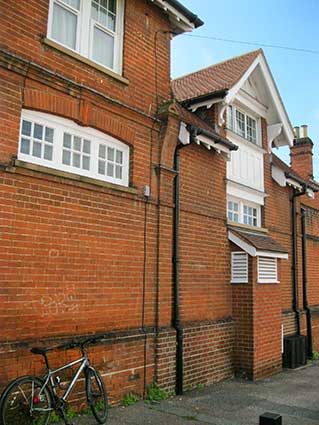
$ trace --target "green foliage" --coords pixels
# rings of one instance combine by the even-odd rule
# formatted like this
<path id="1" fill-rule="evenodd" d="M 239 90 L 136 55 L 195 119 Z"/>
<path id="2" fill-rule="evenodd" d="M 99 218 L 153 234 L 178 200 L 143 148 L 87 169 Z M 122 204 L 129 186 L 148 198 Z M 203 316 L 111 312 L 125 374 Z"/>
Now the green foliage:
<path id="1" fill-rule="evenodd" d="M 67 413 L 67 417 L 70 419 L 72 419 L 78 416 L 78 414 L 74 409 L 70 408 Z"/>
<path id="2" fill-rule="evenodd" d="M 203 390 L 205 388 L 204 384 L 203 384 L 199 383 L 201 384 L 197 384 L 196 389 L 199 390 Z"/>
<path id="3" fill-rule="evenodd" d="M 51 414 L 49 423 L 51 424 L 52 423 L 56 423 L 60 422 L 61 418 L 54 412 L 51 413 Z"/>
<path id="4" fill-rule="evenodd" d="M 168 398 L 168 395 L 166 391 L 159 388 L 157 384 L 155 383 L 148 387 L 147 398 L 147 400 L 151 401 L 151 402 L 164 400 Z"/>
<path id="5" fill-rule="evenodd" d="M 195 417 L 197 416 L 188 415 L 187 416 L 183 416 L 182 418 L 188 421 L 196 421 L 199 420 Z"/>
<path id="6" fill-rule="evenodd" d="M 132 393 L 129 393 L 125 395 L 122 402 L 123 406 L 126 407 L 136 404 L 140 399 L 136 394 Z"/>
<path id="7" fill-rule="evenodd" d="M 312 358 L 313 361 L 315 361 L 319 359 L 319 353 L 317 351 L 313 351 Z"/>

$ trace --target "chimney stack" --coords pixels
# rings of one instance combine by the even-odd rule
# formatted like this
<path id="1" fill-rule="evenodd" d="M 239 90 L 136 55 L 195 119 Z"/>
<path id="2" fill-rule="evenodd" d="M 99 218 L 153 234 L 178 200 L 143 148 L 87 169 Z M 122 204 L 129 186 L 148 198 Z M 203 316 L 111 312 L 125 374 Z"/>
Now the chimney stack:
<path id="1" fill-rule="evenodd" d="M 294 133 L 295 137 L 293 147 L 290 148 L 291 167 L 295 171 L 302 177 L 306 180 L 313 179 L 313 155 L 312 151 L 313 147 L 313 142 L 308 136 L 308 125 L 301 125 L 301 136 L 299 127 L 294 127 Z"/>

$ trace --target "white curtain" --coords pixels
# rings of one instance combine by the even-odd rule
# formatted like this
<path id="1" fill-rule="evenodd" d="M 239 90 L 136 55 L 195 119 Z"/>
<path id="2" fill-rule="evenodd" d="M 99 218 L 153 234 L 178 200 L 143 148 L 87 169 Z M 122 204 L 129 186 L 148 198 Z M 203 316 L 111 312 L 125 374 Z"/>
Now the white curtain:
<path id="1" fill-rule="evenodd" d="M 113 68 L 114 44 L 114 38 L 110 35 L 96 27 L 94 27 L 93 51 L 93 59 L 99 63 L 109 68 Z"/>
<path id="2" fill-rule="evenodd" d="M 76 41 L 77 19 L 77 15 L 73 13 L 65 8 L 55 3 L 53 13 L 52 34 L 52 38 L 64 45 L 74 50 L 76 49 Z"/>

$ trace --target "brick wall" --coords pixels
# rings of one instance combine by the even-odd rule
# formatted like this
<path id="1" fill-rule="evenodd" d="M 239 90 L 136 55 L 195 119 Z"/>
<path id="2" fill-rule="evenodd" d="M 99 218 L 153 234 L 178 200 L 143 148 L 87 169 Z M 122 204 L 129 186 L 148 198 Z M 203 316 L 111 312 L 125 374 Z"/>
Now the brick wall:
<path id="1" fill-rule="evenodd" d="M 157 237 L 158 209 L 155 189 L 147 205 L 143 195 L 144 185 L 158 186 L 154 166 L 158 163 L 160 126 L 154 115 L 158 101 L 170 99 L 170 36 L 166 32 L 171 28 L 167 16 L 146 0 L 126 0 L 123 63 L 123 75 L 129 82 L 118 80 L 44 43 L 42 36 L 46 34 L 49 1 L 23 3 L 11 0 L 0 5 L 0 46 L 12 55 L 0 54 L 1 75 L 0 82 L 0 199 L 1 213 L 0 234 L 1 300 L 0 314 L 2 323 L 0 356 L 3 367 L 0 377 L 0 387 L 18 375 L 40 371 L 39 358 L 28 354 L 30 346 L 40 344 L 56 344 L 71 337 L 101 332 L 107 336 L 103 344 L 93 350 L 93 361 L 102 371 L 112 402 L 119 401 L 127 391 L 143 394 L 144 385 L 154 381 L 154 331 L 146 331 L 147 341 L 143 331 L 161 323 L 170 324 L 170 264 L 167 270 L 167 284 L 161 289 L 160 300 L 166 300 L 167 310 L 157 312 L 156 266 L 158 255 Z M 93 127 L 117 138 L 131 147 L 130 188 L 122 190 L 116 186 L 77 178 L 38 167 L 12 166 L 12 158 L 18 153 L 21 108 L 37 110 L 72 119 L 81 125 Z M 161 220 L 168 236 L 161 247 L 163 256 L 171 249 L 171 207 Z M 48 71 L 24 62 L 18 58 L 35 63 Z M 83 89 L 77 84 L 82 84 L 93 90 Z M 57 354 L 57 360 L 63 361 L 62 355 Z M 69 84 L 63 77 L 73 81 Z"/>

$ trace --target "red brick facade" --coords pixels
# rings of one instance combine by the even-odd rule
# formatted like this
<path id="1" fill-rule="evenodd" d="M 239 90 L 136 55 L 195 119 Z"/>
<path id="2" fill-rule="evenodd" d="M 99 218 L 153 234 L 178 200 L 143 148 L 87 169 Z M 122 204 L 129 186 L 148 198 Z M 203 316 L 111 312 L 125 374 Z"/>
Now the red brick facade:
<path id="1" fill-rule="evenodd" d="M 18 375 L 40 372 L 43 367 L 39 359 L 29 353 L 30 347 L 37 344 L 55 344 L 75 337 L 98 333 L 106 335 L 103 343 L 92 350 L 92 358 L 103 374 L 112 402 L 118 402 L 126 393 L 133 392 L 143 395 L 147 385 L 155 381 L 168 390 L 175 388 L 176 335 L 172 325 L 172 262 L 174 154 L 178 141 L 180 119 L 172 106 L 163 115 L 156 115 L 158 104 L 170 99 L 170 22 L 163 12 L 146 0 L 126 0 L 123 64 L 123 79 L 116 79 L 46 44 L 43 38 L 47 29 L 48 1 L 19 2 L 12 0 L 0 5 L 0 119 L 0 207 L 0 263 L 1 267 L 0 308 L 2 328 L 0 340 L 0 388 Z M 238 371 L 255 380 L 281 370 L 281 325 L 286 335 L 295 333 L 291 278 L 291 189 L 279 187 L 271 177 L 271 155 L 264 155 L 266 201 L 263 226 L 289 252 L 289 260 L 280 261 L 280 284 L 257 285 L 256 258 L 250 258 L 250 284 L 230 285 L 230 253 L 233 248 L 229 242 L 226 218 L 226 160 L 220 153 L 192 144 L 181 151 L 180 283 L 181 319 L 184 337 L 184 389 L 228 378 Z M 50 170 L 17 161 L 21 112 L 23 108 L 57 115 L 114 136 L 130 147 L 130 184 L 127 188 Z M 315 265 L 319 247 L 319 200 L 310 201 L 304 197 L 298 200 L 298 245 L 301 252 L 299 207 L 302 202 L 307 211 L 309 302 L 313 312 L 314 349 L 319 350 L 319 272 Z M 302 311 L 301 262 L 299 258 L 299 306 Z M 210 125 L 218 119 L 214 106 L 207 121 Z M 144 197 L 144 186 L 151 186 L 151 198 Z M 75 355 L 71 353 L 60 354 L 59 360 Z M 266 145 L 266 126 L 264 122 L 263 139 Z"/>

